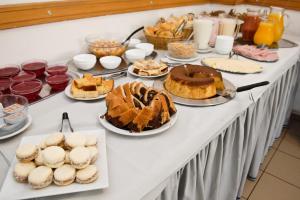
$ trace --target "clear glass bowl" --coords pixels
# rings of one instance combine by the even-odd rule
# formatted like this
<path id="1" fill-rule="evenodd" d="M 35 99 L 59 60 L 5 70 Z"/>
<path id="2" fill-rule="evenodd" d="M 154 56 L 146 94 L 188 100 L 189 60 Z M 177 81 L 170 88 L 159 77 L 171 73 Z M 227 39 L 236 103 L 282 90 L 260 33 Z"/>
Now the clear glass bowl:
<path id="1" fill-rule="evenodd" d="M 68 75 L 62 74 L 58 74 L 60 75 L 47 76 L 46 78 L 46 82 L 51 86 L 52 90 L 56 91 L 60 91 L 65 89 L 67 86 L 69 82 L 70 78 Z"/>
<path id="2" fill-rule="evenodd" d="M 30 60 L 25 62 L 21 64 L 22 70 L 23 70 L 27 72 L 32 72 L 36 74 L 36 77 L 39 77 L 43 75 L 47 66 L 47 61 L 43 60 L 35 59 L 34 60 Z"/>
<path id="3" fill-rule="evenodd" d="M 68 70 L 68 66 L 64 64 L 51 64 L 53 65 L 48 65 L 47 69 L 46 67 L 46 72 L 50 75 L 61 75 L 66 74 L 66 73 Z"/>
<path id="4" fill-rule="evenodd" d="M 20 71 L 20 67 L 17 65 L 10 64 L 10 65 L 1 66 L 0 69 L 0 78 L 7 78 L 17 75 Z"/>
<path id="5" fill-rule="evenodd" d="M 1 102 L 0 109 L 0 134 L 1 136 L 6 134 L 11 133 L 23 127 L 26 123 L 28 119 L 28 102 L 26 98 L 22 96 L 9 94 L 10 95 L 0 95 L 0 104 Z"/>
<path id="6" fill-rule="evenodd" d="M 119 56 L 119 57 L 123 55 L 127 48 L 127 45 L 121 43 L 120 40 L 108 39 L 104 39 L 98 36 L 91 35 L 93 36 L 88 36 L 86 37 L 86 41 L 88 45 L 88 48 L 89 52 L 93 54 L 98 58 L 105 56 Z"/>
<path id="7" fill-rule="evenodd" d="M 168 54 L 172 57 L 182 59 L 188 59 L 196 56 L 196 51 L 197 51 L 195 43 L 191 42 L 183 41 L 177 41 L 179 42 L 174 42 L 168 43 Z"/>
<path id="8" fill-rule="evenodd" d="M 26 97 L 29 101 L 35 100 L 40 92 L 42 88 L 42 83 L 40 80 L 36 79 L 33 80 L 27 81 L 26 81 L 19 83 L 13 83 L 10 88 L 12 94 L 19 95 Z"/>

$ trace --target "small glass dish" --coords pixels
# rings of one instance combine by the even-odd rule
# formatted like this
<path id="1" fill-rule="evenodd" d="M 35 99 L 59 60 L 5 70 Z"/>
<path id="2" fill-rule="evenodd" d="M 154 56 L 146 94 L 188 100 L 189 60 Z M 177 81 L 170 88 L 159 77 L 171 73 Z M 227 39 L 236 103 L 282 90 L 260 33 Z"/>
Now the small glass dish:
<path id="1" fill-rule="evenodd" d="M 36 78 L 36 74 L 32 72 L 21 71 L 19 74 L 11 78 L 11 79 L 13 82 L 14 83 L 18 83 L 26 81 L 34 80 Z"/>
<path id="2" fill-rule="evenodd" d="M 10 94 L 10 87 L 12 83 L 12 80 L 9 78 L 0 78 L 0 92 L 3 94 Z"/>
<path id="3" fill-rule="evenodd" d="M 47 61 L 43 60 L 39 60 L 38 59 L 34 60 L 30 60 L 25 62 L 21 64 L 22 70 L 23 70 L 27 72 L 32 72 L 36 74 L 36 77 L 39 77 L 43 75 L 47 66 Z"/>
<path id="4" fill-rule="evenodd" d="M 183 59 L 187 59 L 192 58 L 196 56 L 196 51 L 197 51 L 195 43 L 186 41 L 179 41 L 177 42 L 172 42 L 168 44 L 168 52 L 169 56 L 173 57 L 174 58 Z"/>
<path id="5" fill-rule="evenodd" d="M 9 94 L 10 95 L 0 95 L 0 131 L 1 135 L 10 133 L 16 131 L 21 128 L 26 124 L 28 117 L 28 102 L 26 98 L 22 96 Z"/>
<path id="6" fill-rule="evenodd" d="M 66 73 L 68 69 L 67 65 L 63 64 L 55 64 L 51 65 L 48 65 L 47 69 L 46 67 L 46 72 L 50 75 L 55 75 L 66 74 Z"/>
<path id="7" fill-rule="evenodd" d="M 20 71 L 20 67 L 17 65 L 4 65 L 6 66 L 1 66 L 0 69 L 0 78 L 7 78 L 17 75 Z"/>
<path id="8" fill-rule="evenodd" d="M 10 88 L 12 94 L 19 95 L 26 97 L 29 100 L 27 101 L 31 101 L 37 98 L 42 88 L 42 83 L 40 80 L 36 79 L 28 81 L 26 81 L 19 83 L 13 83 Z"/>
<path id="9" fill-rule="evenodd" d="M 68 75 L 63 74 L 59 74 L 59 75 L 48 76 L 46 77 L 46 81 L 50 86 L 53 89 L 51 90 L 59 91 L 64 90 L 67 86 L 69 82 L 70 78 Z"/>

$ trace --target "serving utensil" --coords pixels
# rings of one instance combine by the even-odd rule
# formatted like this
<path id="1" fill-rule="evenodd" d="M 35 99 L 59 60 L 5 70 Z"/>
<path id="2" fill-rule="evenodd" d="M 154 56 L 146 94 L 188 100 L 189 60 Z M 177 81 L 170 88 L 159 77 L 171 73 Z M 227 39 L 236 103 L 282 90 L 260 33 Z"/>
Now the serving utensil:
<path id="1" fill-rule="evenodd" d="M 260 82 L 244 86 L 239 87 L 234 90 L 235 89 L 225 89 L 221 91 L 222 90 L 217 90 L 217 94 L 220 96 L 227 98 L 234 98 L 234 97 L 236 93 L 237 92 L 241 92 L 245 91 L 258 87 L 266 85 L 270 84 L 269 83 L 269 81 L 262 81 L 264 82 Z"/>
<path id="2" fill-rule="evenodd" d="M 132 36 L 136 34 L 138 32 L 144 29 L 144 26 L 143 26 L 141 27 L 140 27 L 132 32 L 121 44 L 123 45 L 124 44 L 129 40 L 130 40 Z"/>
<path id="3" fill-rule="evenodd" d="M 62 118 L 61 127 L 59 131 L 60 132 L 64 131 L 63 130 L 64 124 L 65 119 L 68 123 L 69 127 L 72 133 L 73 131 L 74 133 L 74 129 L 73 129 L 71 124 L 70 121 L 69 117 L 67 112 L 65 112 L 62 114 Z"/>

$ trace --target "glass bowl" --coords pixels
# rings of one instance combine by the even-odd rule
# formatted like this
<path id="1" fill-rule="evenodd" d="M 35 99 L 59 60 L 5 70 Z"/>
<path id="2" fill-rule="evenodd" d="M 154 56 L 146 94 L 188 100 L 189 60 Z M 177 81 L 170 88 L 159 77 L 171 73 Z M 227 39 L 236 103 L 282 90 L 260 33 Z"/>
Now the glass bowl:
<path id="1" fill-rule="evenodd" d="M 123 44 L 118 40 L 110 39 L 104 39 L 100 37 L 96 36 L 89 36 L 85 38 L 88 45 L 88 48 L 89 52 L 93 54 L 98 58 L 105 56 L 117 56 L 121 57 L 123 55 L 127 48 L 127 45 Z"/>
<path id="2" fill-rule="evenodd" d="M 174 42 L 168 43 L 168 52 L 169 56 L 180 59 L 188 59 L 196 56 L 196 51 L 197 51 L 195 43 L 191 42 L 183 41 L 185 42 L 179 41 L 178 42 Z"/>
<path id="3" fill-rule="evenodd" d="M 26 81 L 19 83 L 13 83 L 10 88 L 12 94 L 19 95 L 26 97 L 28 100 L 29 101 L 35 100 L 40 92 L 42 88 L 42 83 L 40 80 L 36 79 L 28 81 Z"/>
<path id="4" fill-rule="evenodd" d="M 36 74 L 32 72 L 21 71 L 19 74 L 11 78 L 11 79 L 13 82 L 14 83 L 18 83 L 26 81 L 34 80 L 36 78 Z"/>
<path id="5" fill-rule="evenodd" d="M 68 69 L 67 65 L 63 64 L 52 64 L 54 65 L 50 65 L 46 68 L 46 72 L 50 75 L 53 75 L 66 74 L 66 73 Z"/>
<path id="6" fill-rule="evenodd" d="M 11 95 L 0 95 L 0 103 L 3 105 L 0 109 L 3 112 L 0 112 L 0 131 L 1 135 L 13 132 L 19 129 L 25 125 L 27 121 L 28 117 L 28 102 L 26 98 L 22 96 L 17 95 L 13 95 L 9 94 Z"/>
<path id="7" fill-rule="evenodd" d="M 39 77 L 43 75 L 47 66 L 47 61 L 43 60 L 30 60 L 25 62 L 21 64 L 22 70 L 23 70 L 27 72 L 32 72 L 36 74 L 36 77 Z"/>
<path id="8" fill-rule="evenodd" d="M 46 81 L 50 86 L 53 89 L 51 90 L 59 91 L 64 90 L 67 86 L 69 82 L 70 79 L 68 75 L 62 74 L 64 75 L 59 74 L 59 75 L 48 76 L 46 77 Z"/>
<path id="9" fill-rule="evenodd" d="M 4 65 L 6 66 L 1 66 L 0 69 L 0 78 L 7 78 L 17 75 L 20 71 L 20 67 L 17 65 Z"/>
<path id="10" fill-rule="evenodd" d="M 10 94 L 10 87 L 12 83 L 12 80 L 9 78 L 0 78 L 0 92 L 3 94 Z"/>

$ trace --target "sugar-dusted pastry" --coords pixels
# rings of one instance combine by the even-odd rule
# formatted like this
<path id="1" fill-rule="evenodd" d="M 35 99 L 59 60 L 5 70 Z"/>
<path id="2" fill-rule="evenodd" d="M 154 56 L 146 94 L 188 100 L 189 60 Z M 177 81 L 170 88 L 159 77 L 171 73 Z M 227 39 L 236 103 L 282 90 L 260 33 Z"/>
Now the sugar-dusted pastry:
<path id="1" fill-rule="evenodd" d="M 54 178 L 53 180 L 56 185 L 62 186 L 69 185 L 74 182 L 76 174 L 76 172 L 75 168 L 70 165 L 66 164 L 65 164 L 60 167 L 56 169 L 55 168 L 54 174 Z"/>
<path id="2" fill-rule="evenodd" d="M 30 162 L 22 163 L 20 162 L 15 165 L 14 171 L 13 173 L 16 180 L 16 181 L 21 182 L 27 182 L 28 176 L 31 171 L 36 167 L 34 163 L 35 162 Z"/>
<path id="3" fill-rule="evenodd" d="M 85 146 L 88 146 L 86 147 L 91 146 L 95 146 L 97 143 L 97 137 L 92 135 L 88 135 L 87 137 L 86 135 L 86 141 Z"/>
<path id="4" fill-rule="evenodd" d="M 19 146 L 16 151 L 16 156 L 20 162 L 29 162 L 33 160 L 37 157 L 39 151 L 36 145 L 30 144 L 25 144 L 20 146 Z"/>
<path id="5" fill-rule="evenodd" d="M 67 150 L 65 152 L 65 159 L 64 163 L 66 164 L 70 164 L 70 157 L 69 159 L 70 152 L 71 151 Z"/>
<path id="6" fill-rule="evenodd" d="M 45 149 L 47 146 L 45 142 L 45 139 L 43 140 L 38 144 L 38 148 L 43 149 Z"/>
<path id="7" fill-rule="evenodd" d="M 53 133 L 48 136 L 45 140 L 46 147 L 47 146 L 63 146 L 64 142 L 64 134 L 60 132 L 55 132 L 57 133 Z"/>
<path id="8" fill-rule="evenodd" d="M 96 146 L 89 146 L 87 147 L 90 152 L 91 161 L 89 162 L 92 164 L 94 164 L 97 159 L 98 155 L 98 150 Z"/>
<path id="9" fill-rule="evenodd" d="M 28 181 L 32 188 L 36 189 L 40 189 L 46 187 L 52 183 L 53 177 L 53 173 L 52 169 L 46 166 L 39 166 L 31 171 L 28 177 Z"/>
<path id="10" fill-rule="evenodd" d="M 38 166 L 44 165 L 42 153 L 43 150 L 40 150 L 37 157 L 34 159 L 35 164 Z"/>
<path id="11" fill-rule="evenodd" d="M 141 60 L 134 62 L 133 67 L 133 72 L 136 74 L 144 76 L 153 76 L 163 74 L 167 72 L 168 72 L 168 67 L 166 64 L 157 62 L 158 61 L 153 60 L 149 59 L 151 60 Z"/>
<path id="12" fill-rule="evenodd" d="M 63 148 L 56 146 L 50 146 L 43 150 L 42 154 L 43 158 L 43 161 L 45 165 L 51 168 L 57 168 L 63 165 L 64 164 L 65 156 L 65 152 Z"/>
<path id="13" fill-rule="evenodd" d="M 66 136 L 65 141 L 65 147 L 70 150 L 75 147 L 80 146 L 85 146 L 86 142 L 86 138 L 83 134 L 77 133 L 73 133 Z"/>
<path id="14" fill-rule="evenodd" d="M 85 147 L 79 146 L 71 150 L 69 157 L 70 157 L 70 162 L 73 167 L 77 169 L 82 169 L 88 166 L 89 165 L 91 160 L 90 153 L 89 149 Z"/>
<path id="15" fill-rule="evenodd" d="M 85 184 L 93 182 L 98 178 L 98 171 L 96 166 L 94 165 L 90 165 L 85 168 L 77 171 L 76 176 L 76 182 L 81 184 Z"/>

